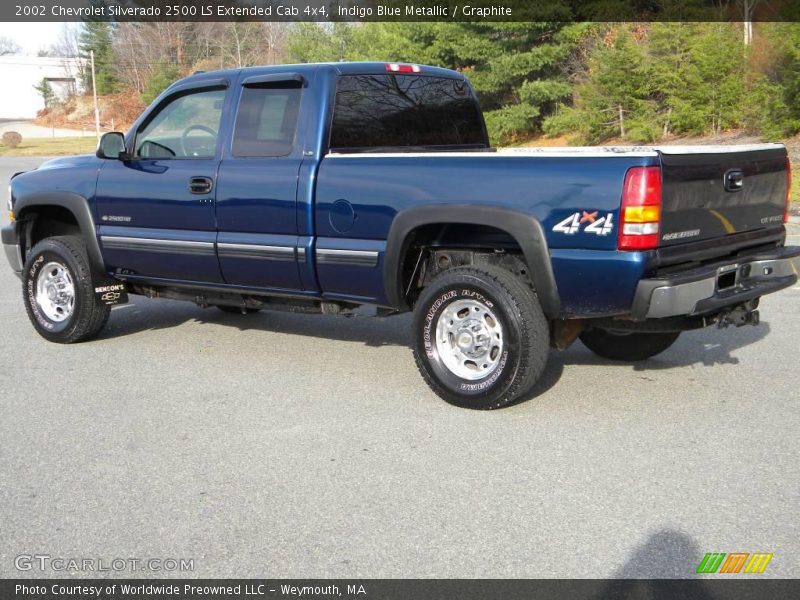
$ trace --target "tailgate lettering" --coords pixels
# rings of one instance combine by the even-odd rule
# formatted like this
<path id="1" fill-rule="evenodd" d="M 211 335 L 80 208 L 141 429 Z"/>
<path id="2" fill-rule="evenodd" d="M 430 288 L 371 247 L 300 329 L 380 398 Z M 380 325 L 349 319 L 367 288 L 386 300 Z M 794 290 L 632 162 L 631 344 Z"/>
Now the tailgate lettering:
<path id="1" fill-rule="evenodd" d="M 667 233 L 662 236 L 662 241 L 668 241 L 693 237 L 700 236 L 700 229 L 692 229 L 694 230 L 689 230 L 678 232 Z"/>

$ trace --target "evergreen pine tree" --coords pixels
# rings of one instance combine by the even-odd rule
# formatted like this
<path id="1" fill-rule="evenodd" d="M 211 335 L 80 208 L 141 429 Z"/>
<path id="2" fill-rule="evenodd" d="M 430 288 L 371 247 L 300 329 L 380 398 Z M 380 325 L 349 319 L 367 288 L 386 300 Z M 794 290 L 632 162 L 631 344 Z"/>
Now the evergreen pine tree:
<path id="1" fill-rule="evenodd" d="M 112 40 L 113 24 L 105 21 L 85 21 L 79 39 L 79 48 L 82 58 L 89 62 L 92 51 L 94 53 L 95 73 L 97 93 L 103 95 L 118 92 L 119 82 L 114 72 L 114 57 Z M 91 79 L 92 75 L 91 70 L 88 66 L 83 73 L 85 89 L 91 90 L 92 83 Z"/>
<path id="2" fill-rule="evenodd" d="M 552 111 L 556 104 L 569 97 L 570 89 L 564 66 L 576 48 L 581 35 L 591 26 L 583 23 L 571 24 L 545 22 L 529 23 L 390 23 L 369 23 L 356 27 L 339 24 L 324 29 L 313 24 L 296 26 L 290 39 L 290 53 L 295 60 L 364 60 L 397 61 L 431 64 L 459 70 L 468 75 L 477 92 L 494 142 L 507 142 L 540 129 L 544 116 Z"/>

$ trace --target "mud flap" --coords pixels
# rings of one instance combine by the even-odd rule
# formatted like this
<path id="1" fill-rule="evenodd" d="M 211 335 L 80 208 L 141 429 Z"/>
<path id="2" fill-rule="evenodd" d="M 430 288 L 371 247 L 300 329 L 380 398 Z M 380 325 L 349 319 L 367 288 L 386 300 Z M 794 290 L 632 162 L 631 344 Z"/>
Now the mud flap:
<path id="1" fill-rule="evenodd" d="M 99 285 L 95 285 L 94 291 L 97 302 L 107 305 L 111 305 L 124 304 L 128 302 L 128 295 L 125 283 L 109 279 L 99 282 Z"/>

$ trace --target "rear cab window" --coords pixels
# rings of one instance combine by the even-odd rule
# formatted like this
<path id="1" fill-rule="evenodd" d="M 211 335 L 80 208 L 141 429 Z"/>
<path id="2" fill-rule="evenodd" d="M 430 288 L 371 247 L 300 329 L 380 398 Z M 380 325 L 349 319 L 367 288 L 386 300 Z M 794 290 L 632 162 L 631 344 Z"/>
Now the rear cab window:
<path id="1" fill-rule="evenodd" d="M 339 77 L 332 120 L 329 146 L 332 152 L 345 153 L 394 151 L 483 149 L 489 147 L 482 115 L 472 89 L 464 79 L 417 74 L 380 74 L 376 75 L 344 75 Z"/>

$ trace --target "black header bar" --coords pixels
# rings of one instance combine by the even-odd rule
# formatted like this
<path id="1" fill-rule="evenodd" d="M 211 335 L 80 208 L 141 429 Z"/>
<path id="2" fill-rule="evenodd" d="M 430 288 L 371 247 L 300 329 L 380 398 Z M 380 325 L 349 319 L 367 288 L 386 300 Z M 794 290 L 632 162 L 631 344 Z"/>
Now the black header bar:
<path id="1" fill-rule="evenodd" d="M 435 579 L 381 580 L 372 579 L 290 580 L 258 579 L 230 580 L 171 579 L 155 580 L 95 579 L 44 579 L 0 580 L 0 597 L 4 600 L 224 600 L 264 600 L 298 598 L 313 600 L 527 600 L 568 598 L 572 600 L 639 599 L 750 600 L 800 598 L 800 579 L 746 579 L 732 576 L 728 579 L 706 579 L 702 577 L 676 580 L 619 579 L 609 580 L 439 580 Z"/>
<path id="2" fill-rule="evenodd" d="M 800 21 L 800 3 L 795 0 L 764 0 L 756 3 L 710 0 L 368 0 L 40 0 L 11 0 L 0 3 L 0 21 L 12 22 L 61 21 L 181 21 L 365 22 L 370 21 L 395 22 L 450 22 L 599 21 Z"/>

